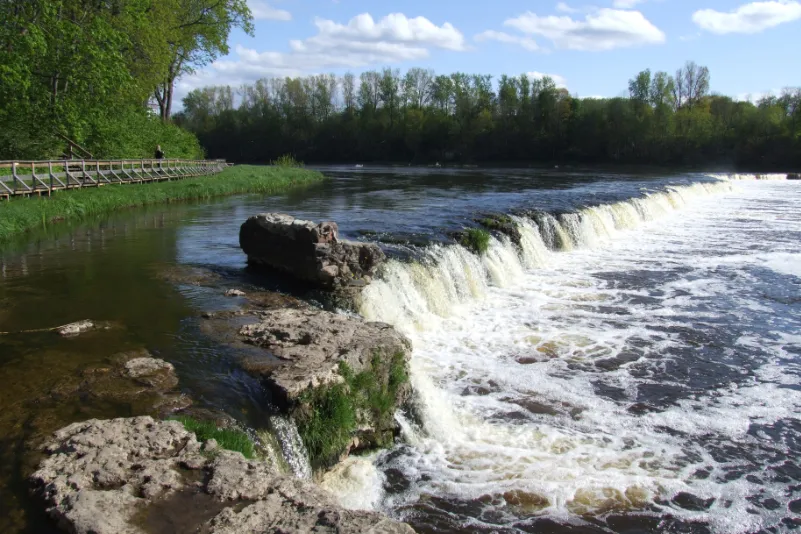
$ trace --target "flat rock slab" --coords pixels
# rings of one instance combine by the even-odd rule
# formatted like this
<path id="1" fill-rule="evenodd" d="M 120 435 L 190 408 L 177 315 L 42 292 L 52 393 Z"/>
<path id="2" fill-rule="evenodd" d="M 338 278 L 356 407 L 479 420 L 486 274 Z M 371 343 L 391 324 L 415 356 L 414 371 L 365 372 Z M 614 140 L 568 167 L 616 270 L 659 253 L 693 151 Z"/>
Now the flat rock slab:
<path id="1" fill-rule="evenodd" d="M 241 226 L 239 238 L 241 247 L 251 263 L 266 266 L 323 289 L 358 288 L 368 284 L 386 258 L 383 252 L 377 245 L 339 240 L 337 223 L 331 222 L 315 223 L 294 218 L 290 215 L 277 213 L 263 213 L 250 218 Z"/>
<path id="2" fill-rule="evenodd" d="M 262 361 L 252 360 L 245 363 L 246 370 L 261 376 L 287 401 L 294 401 L 306 390 L 342 381 L 339 371 L 340 363 L 344 362 L 356 373 L 369 368 L 375 354 L 390 356 L 400 353 L 407 359 L 411 351 L 411 342 L 387 323 L 366 322 L 359 318 L 315 309 L 278 309 L 261 312 L 259 322 L 243 326 L 239 332 L 246 342 L 267 349 L 276 358 L 266 358 Z"/>
<path id="3" fill-rule="evenodd" d="M 277 474 L 264 462 L 246 459 L 239 453 L 216 449 L 210 442 L 202 446 L 193 434 L 176 421 L 159 421 L 146 417 L 94 420 L 73 424 L 56 432 L 44 448 L 46 456 L 30 479 L 34 494 L 43 500 L 49 514 L 64 531 L 80 534 L 141 534 L 164 530 L 167 526 L 158 524 L 159 518 L 181 516 L 194 522 L 186 531 L 201 531 L 213 534 L 244 533 L 357 533 L 366 532 L 392 534 L 413 533 L 411 527 L 373 512 L 347 511 L 337 507 L 330 495 L 310 482 Z M 174 514 L 164 513 L 170 506 L 182 508 Z"/>

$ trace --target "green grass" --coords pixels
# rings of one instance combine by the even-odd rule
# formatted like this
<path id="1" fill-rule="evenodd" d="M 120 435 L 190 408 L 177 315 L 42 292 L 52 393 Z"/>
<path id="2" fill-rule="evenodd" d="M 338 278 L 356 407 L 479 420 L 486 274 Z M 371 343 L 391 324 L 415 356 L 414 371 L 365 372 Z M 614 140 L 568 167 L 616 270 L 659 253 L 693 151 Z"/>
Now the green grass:
<path id="1" fill-rule="evenodd" d="M 222 429 L 217 427 L 216 424 L 210 421 L 202 421 L 187 417 L 176 417 L 172 419 L 181 422 L 187 430 L 194 433 L 199 441 L 205 442 L 213 438 L 221 448 L 242 453 L 245 458 L 252 459 L 255 457 L 255 449 L 254 444 L 245 432 L 237 429 Z"/>
<path id="2" fill-rule="evenodd" d="M 391 428 L 400 387 L 408 381 L 405 358 L 402 352 L 394 355 L 388 363 L 389 369 L 382 369 L 386 365 L 379 354 L 374 355 L 370 369 L 355 374 L 345 362 L 340 363 L 340 375 L 345 379 L 342 383 L 307 391 L 300 399 L 305 408 L 298 411 L 296 418 L 299 432 L 309 453 L 311 463 L 314 468 L 327 467 L 336 462 L 340 454 L 345 450 L 364 418 L 368 418 L 370 426 L 379 431 L 371 440 L 370 445 L 376 447 L 385 447 L 391 444 L 392 434 L 386 430 Z M 383 370 L 386 374 L 386 380 L 381 379 Z"/>
<path id="3" fill-rule="evenodd" d="M 156 204 L 207 199 L 220 196 L 249 193 L 276 194 L 322 181 L 324 177 L 318 172 L 295 167 L 233 166 L 216 175 L 165 182 L 124 185 L 114 185 L 56 192 L 52 197 L 17 198 L 7 201 L 0 201 L 0 243 L 36 229 L 44 229 L 61 221 L 76 222 L 92 217 L 108 215 L 118 210 Z"/>
<path id="4" fill-rule="evenodd" d="M 471 228 L 466 230 L 463 234 L 460 240 L 460 244 L 478 254 L 484 254 L 487 250 L 489 245 L 490 235 L 487 230 Z"/>

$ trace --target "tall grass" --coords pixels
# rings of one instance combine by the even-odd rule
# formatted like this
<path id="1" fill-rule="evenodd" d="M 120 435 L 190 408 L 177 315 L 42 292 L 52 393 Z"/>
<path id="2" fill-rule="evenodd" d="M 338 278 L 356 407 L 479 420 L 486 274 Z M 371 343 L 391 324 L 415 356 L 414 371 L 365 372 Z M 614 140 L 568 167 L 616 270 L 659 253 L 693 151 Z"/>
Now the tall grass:
<path id="1" fill-rule="evenodd" d="M 255 457 L 255 450 L 253 442 L 246 433 L 238 429 L 224 428 L 218 428 L 214 422 L 210 421 L 202 421 L 187 417 L 176 417 L 173 419 L 182 423 L 187 430 L 194 433 L 200 442 L 205 442 L 213 438 L 221 448 L 242 453 L 245 458 L 252 459 Z"/>
<path id="2" fill-rule="evenodd" d="M 50 197 L 15 198 L 8 201 L 0 201 L 0 243 L 30 231 L 63 221 L 75 222 L 90 217 L 107 215 L 119 210 L 155 204 L 204 199 L 226 195 L 250 193 L 276 194 L 315 183 L 325 179 L 319 172 L 290 167 L 233 166 L 216 175 L 165 182 L 123 185 L 112 185 L 56 192 Z"/>

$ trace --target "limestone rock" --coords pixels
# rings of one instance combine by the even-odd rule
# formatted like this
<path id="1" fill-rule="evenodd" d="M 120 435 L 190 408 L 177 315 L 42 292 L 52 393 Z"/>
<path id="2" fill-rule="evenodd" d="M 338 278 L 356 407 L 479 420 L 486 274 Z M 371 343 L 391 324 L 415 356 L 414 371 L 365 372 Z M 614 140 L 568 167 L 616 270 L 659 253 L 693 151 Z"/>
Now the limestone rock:
<path id="1" fill-rule="evenodd" d="M 230 289 L 225 292 L 225 296 L 230 297 L 241 297 L 247 295 L 243 291 L 236 289 Z"/>
<path id="2" fill-rule="evenodd" d="M 89 320 L 80 321 L 61 326 L 57 330 L 60 335 L 67 337 L 71 336 L 75 336 L 93 329 L 95 328 L 95 324 Z"/>
<path id="3" fill-rule="evenodd" d="M 359 318 L 313 309 L 279 309 L 261 312 L 261 322 L 243 326 L 239 331 L 247 342 L 268 349 L 279 361 L 270 360 L 265 357 L 264 362 L 250 361 L 245 367 L 263 375 L 284 400 L 292 401 L 309 388 L 314 388 L 341 381 L 338 371 L 341 362 L 345 363 L 356 373 L 368 369 L 376 353 L 390 356 L 400 353 L 407 359 L 411 349 L 410 341 L 388 324 L 364 321 Z"/>
<path id="4" fill-rule="evenodd" d="M 125 375 L 136 380 L 139 383 L 161 390 L 167 390 L 177 385 L 178 381 L 173 365 L 163 360 L 150 357 L 141 357 L 130 360 L 125 363 Z"/>
<path id="5" fill-rule="evenodd" d="M 329 290 L 352 287 L 359 287 L 369 283 L 379 267 L 385 260 L 385 255 L 378 245 L 345 241 L 338 239 L 338 228 L 335 222 L 315 223 L 298 219 L 286 214 L 265 213 L 250 218 L 241 226 L 239 239 L 241 247 L 251 263 L 265 266 L 285 273 L 318 287 Z"/>
<path id="6" fill-rule="evenodd" d="M 405 534 L 414 532 L 408 526 L 373 512 L 345 511 L 335 505 L 330 495 L 310 482 L 285 476 L 272 471 L 268 464 L 253 460 L 247 460 L 238 453 L 201 446 L 194 435 L 176 421 L 156 421 L 148 416 L 127 419 L 93 420 L 73 424 L 56 432 L 44 448 L 46 456 L 30 479 L 34 494 L 43 499 L 49 513 L 65 531 L 80 534 L 144 534 L 163 510 L 172 506 L 182 508 L 176 514 L 198 521 L 197 530 L 212 534 L 284 532 L 288 533 L 315 532 L 348 533 L 365 532 Z"/>

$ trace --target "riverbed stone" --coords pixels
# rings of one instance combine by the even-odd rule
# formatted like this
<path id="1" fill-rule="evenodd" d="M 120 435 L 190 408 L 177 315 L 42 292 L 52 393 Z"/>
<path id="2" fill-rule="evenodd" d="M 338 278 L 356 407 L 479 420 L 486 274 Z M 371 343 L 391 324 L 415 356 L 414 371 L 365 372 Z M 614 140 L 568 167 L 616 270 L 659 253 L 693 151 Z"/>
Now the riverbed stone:
<path id="1" fill-rule="evenodd" d="M 249 218 L 240 228 L 240 246 L 247 255 L 249 263 L 264 266 L 279 271 L 323 289 L 332 290 L 347 288 L 358 288 L 370 282 L 386 258 L 382 250 L 375 244 L 352 242 L 339 239 L 337 225 L 333 222 L 316 223 L 295 218 L 288 214 L 264 213 Z"/>
<path id="2" fill-rule="evenodd" d="M 161 421 L 145 416 L 107 420 L 92 420 L 70 425 L 56 432 L 43 448 L 45 456 L 30 480 L 33 494 L 43 501 L 49 514 L 64 531 L 80 534 L 144 534 L 170 506 L 181 507 L 174 515 L 189 517 L 198 522 L 196 530 L 217 534 L 237 533 L 370 532 L 392 534 L 413 533 L 409 526 L 372 512 L 342 510 L 334 502 L 332 496 L 309 481 L 292 478 L 273 471 L 268 463 L 245 459 L 240 453 L 203 447 L 194 435 L 176 421 Z M 210 507 L 210 500 L 219 503 Z"/>

